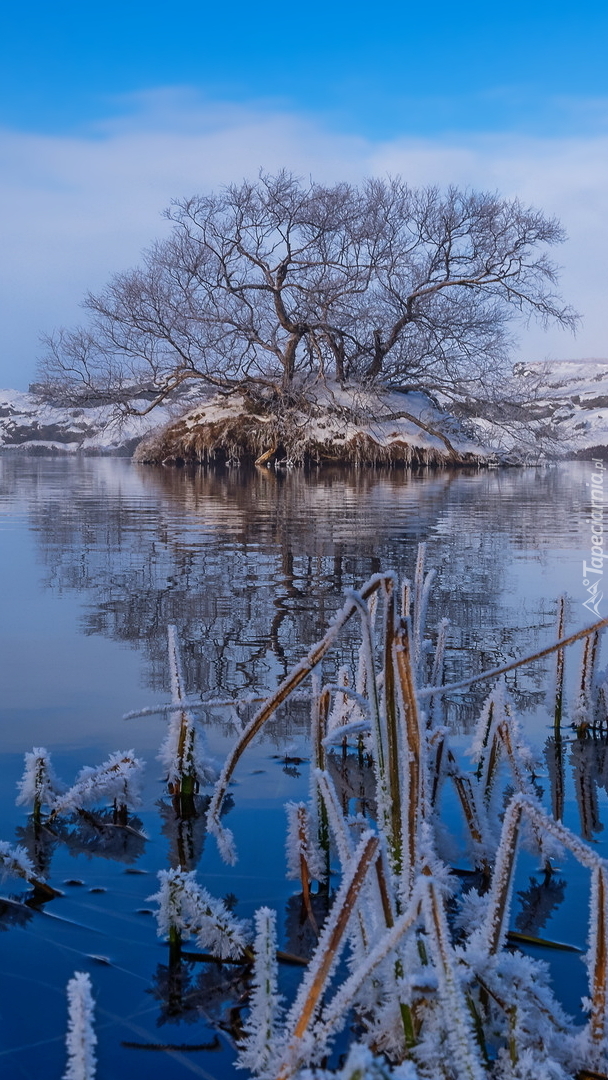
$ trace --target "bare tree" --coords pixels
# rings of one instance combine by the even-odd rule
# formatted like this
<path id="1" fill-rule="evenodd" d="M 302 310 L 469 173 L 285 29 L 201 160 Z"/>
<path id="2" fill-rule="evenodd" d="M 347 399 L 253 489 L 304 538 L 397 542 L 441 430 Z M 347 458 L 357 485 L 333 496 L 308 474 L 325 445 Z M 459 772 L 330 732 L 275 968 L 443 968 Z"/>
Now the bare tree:
<path id="1" fill-rule="evenodd" d="M 399 179 L 369 181 L 358 188 L 343 183 L 327 187 L 282 173 L 174 203 L 166 214 L 173 223 L 172 236 L 146 251 L 141 268 L 115 276 L 101 293 L 85 298 L 91 321 L 86 328 L 60 332 L 50 339 L 41 367 L 41 385 L 46 395 L 65 401 L 109 401 L 126 411 L 146 413 L 193 382 L 225 392 L 242 389 L 286 399 L 310 374 L 363 383 L 378 383 L 441 393 L 456 402 L 485 396 L 491 401 L 508 368 L 513 318 L 535 318 L 573 328 L 577 318 L 556 293 L 557 271 L 546 250 L 565 239 L 560 225 L 539 212 L 493 194 L 430 188 L 415 191 Z"/>

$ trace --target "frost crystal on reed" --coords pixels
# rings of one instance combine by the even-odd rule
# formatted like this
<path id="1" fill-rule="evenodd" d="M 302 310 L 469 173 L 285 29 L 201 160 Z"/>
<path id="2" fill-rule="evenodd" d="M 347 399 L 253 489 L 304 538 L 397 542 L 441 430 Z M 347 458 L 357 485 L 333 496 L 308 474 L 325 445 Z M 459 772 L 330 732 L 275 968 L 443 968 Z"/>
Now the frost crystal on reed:
<path id="1" fill-rule="evenodd" d="M 161 746 L 158 757 L 167 770 L 167 781 L 170 789 L 183 790 L 186 781 L 190 781 L 194 792 L 200 783 L 213 782 L 216 778 L 215 766 L 205 755 L 200 727 L 196 723 L 190 710 L 185 707 L 184 703 L 186 696 L 184 675 L 176 628 L 173 624 L 168 629 L 168 647 L 172 697 L 176 710 L 171 713 L 166 737 Z"/>
<path id="2" fill-rule="evenodd" d="M 94 1080 L 96 1072 L 96 1061 L 95 1048 L 97 1041 L 93 1026 L 93 1002 L 90 977 L 88 973 L 76 972 L 67 985 L 68 1009 L 68 1029 L 66 1037 L 68 1060 L 63 1080 Z"/>
<path id="3" fill-rule="evenodd" d="M 189 872 L 179 869 L 158 872 L 160 886 L 158 892 L 149 897 L 149 901 L 156 901 L 159 906 L 156 913 L 157 923 L 157 933 L 159 937 L 168 937 L 172 931 L 176 932 L 186 941 L 193 935 L 197 921 L 199 889 L 194 871 Z"/>
<path id="4" fill-rule="evenodd" d="M 239 1068 L 247 1068 L 260 1077 L 273 1075 L 272 1064 L 277 1052 L 277 1032 L 281 1011 L 281 998 L 278 992 L 278 967 L 276 955 L 276 912 L 264 906 L 255 913 L 256 934 L 254 947 L 255 953 L 251 996 L 249 1001 L 250 1013 L 244 1027 L 245 1037 L 237 1063 Z"/>
<path id="5" fill-rule="evenodd" d="M 608 1049 L 608 997 L 606 985 L 606 970 L 608 962 L 608 873 L 605 866 L 598 865 L 592 872 L 590 911 L 589 947 L 586 958 L 591 996 L 588 1005 L 591 1014 L 587 1030 L 587 1048 L 590 1061 L 597 1065 Z"/>
<path id="6" fill-rule="evenodd" d="M 221 900 L 213 898 L 206 889 L 197 883 L 195 871 L 188 872 L 178 868 L 159 872 L 160 889 L 148 899 L 158 901 L 157 922 L 157 932 L 159 937 L 168 937 L 175 933 L 183 941 L 195 936 L 200 947 L 210 950 L 220 959 L 239 958 L 249 942 L 248 926 L 244 921 L 236 919 Z"/>
<path id="7" fill-rule="evenodd" d="M 454 1060 L 459 1061 L 459 1071 L 470 1080 L 482 1080 L 484 1074 L 474 1033 L 472 1019 L 466 1004 L 461 981 L 462 974 L 450 941 L 448 926 L 443 904 L 433 879 L 429 878 L 423 893 L 423 907 L 429 944 L 438 978 L 438 986 L 445 1027 Z"/>
<path id="8" fill-rule="evenodd" d="M 593 725 L 597 706 L 598 688 L 598 678 L 596 670 L 600 644 L 600 633 L 597 631 L 584 638 L 581 666 L 579 677 L 579 687 L 577 700 L 573 712 L 573 723 L 579 728 L 584 729 Z"/>
<path id="9" fill-rule="evenodd" d="M 337 687 L 332 687 L 335 691 L 334 703 L 327 720 L 327 729 L 328 733 L 348 723 L 351 717 L 353 707 L 353 703 L 348 693 L 349 683 L 349 673 L 347 667 L 343 666 L 338 670 L 337 681 Z"/>
<path id="10" fill-rule="evenodd" d="M 73 812 L 102 800 L 116 800 L 118 803 L 132 807 L 139 805 L 139 787 L 140 775 L 145 763 L 135 757 L 134 750 L 123 752 L 115 752 L 100 766 L 96 768 L 88 766 L 83 767 L 77 777 L 74 785 L 61 796 L 56 799 L 53 809 L 53 816 Z"/>
<path id="11" fill-rule="evenodd" d="M 354 1043 L 349 1050 L 346 1061 L 342 1068 L 336 1073 L 324 1070 L 302 1070 L 295 1075 L 294 1080 L 342 1080 L 420 1080 L 420 1075 L 412 1061 L 406 1061 L 399 1065 L 391 1066 L 384 1058 L 374 1055 L 368 1047 L 359 1043 Z"/>
<path id="12" fill-rule="evenodd" d="M 302 860 L 305 860 L 310 877 L 315 880 L 324 880 L 325 873 L 322 855 L 313 839 L 311 816 L 305 804 L 301 803 L 287 802 L 285 806 L 288 822 L 288 827 L 286 845 L 287 869 L 287 878 L 300 879 L 302 868 Z"/>
<path id="13" fill-rule="evenodd" d="M 245 921 L 236 919 L 221 900 L 212 897 L 202 886 L 200 892 L 198 925 L 196 937 L 197 943 L 202 949 L 207 949 L 220 959 L 235 959 L 241 957 L 250 940 L 249 928 Z"/>
<path id="14" fill-rule="evenodd" d="M 171 713 L 167 734 L 159 750 L 158 758 L 166 768 L 167 782 L 170 786 L 183 786 L 185 778 L 190 778 L 196 787 L 201 783 L 212 783 L 216 777 L 216 771 L 214 765 L 207 757 L 201 744 L 202 736 L 189 710 Z"/>
<path id="15" fill-rule="evenodd" d="M 28 880 L 34 876 L 35 869 L 25 848 L 20 846 L 12 847 L 7 841 L 0 841 L 0 879 L 7 877 L 19 877 Z"/>
<path id="16" fill-rule="evenodd" d="M 50 754 L 45 748 L 35 747 L 32 751 L 25 754 L 25 768 L 22 778 L 18 783 L 19 793 L 16 800 L 17 805 L 23 805 L 32 807 L 38 811 L 43 804 L 52 808 L 56 798 L 64 788 L 55 775 L 52 767 Z"/>

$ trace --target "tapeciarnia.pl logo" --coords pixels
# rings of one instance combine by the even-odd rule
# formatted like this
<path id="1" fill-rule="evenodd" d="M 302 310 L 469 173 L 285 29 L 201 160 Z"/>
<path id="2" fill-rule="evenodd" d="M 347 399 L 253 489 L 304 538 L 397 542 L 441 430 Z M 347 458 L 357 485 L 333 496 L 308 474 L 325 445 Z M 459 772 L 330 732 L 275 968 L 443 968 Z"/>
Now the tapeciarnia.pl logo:
<path id="1" fill-rule="evenodd" d="M 608 556 L 603 550 L 605 493 L 604 484 L 604 478 L 606 469 L 602 460 L 593 460 L 594 471 L 591 475 L 590 487 L 591 505 L 591 517 L 587 519 L 591 526 L 591 558 L 590 563 L 583 559 L 583 584 L 589 596 L 583 603 L 584 607 L 593 612 L 596 616 L 601 617 L 599 606 L 603 597 L 602 584 L 603 586 L 604 561 Z"/>

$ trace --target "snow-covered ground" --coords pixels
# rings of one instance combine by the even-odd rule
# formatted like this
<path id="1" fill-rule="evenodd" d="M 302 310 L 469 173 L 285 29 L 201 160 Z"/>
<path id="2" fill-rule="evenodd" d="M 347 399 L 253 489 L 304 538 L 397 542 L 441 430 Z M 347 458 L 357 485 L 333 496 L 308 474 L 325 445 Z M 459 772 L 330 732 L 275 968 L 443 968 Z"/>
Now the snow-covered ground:
<path id="1" fill-rule="evenodd" d="M 541 456 L 590 456 L 594 450 L 608 452 L 608 359 L 585 359 L 517 364 L 514 375 L 515 395 L 534 385 L 533 430 L 508 418 L 456 419 L 421 394 L 383 393 L 379 395 L 360 389 L 343 389 L 336 385 L 318 384 L 307 392 L 314 405 L 301 422 L 306 441 L 319 447 L 344 446 L 363 436 L 385 450 L 405 445 L 450 456 L 445 441 L 435 433 L 442 432 L 458 456 L 497 457 L 507 456 L 512 460 L 533 460 Z M 156 433 L 168 429 L 188 438 L 201 426 L 235 419 L 244 406 L 239 397 L 201 402 L 187 411 L 187 402 L 155 409 L 147 416 L 117 420 L 108 408 L 61 408 L 42 403 L 34 394 L 0 389 L 0 450 L 18 450 L 33 453 L 131 454 L 143 437 L 150 445 L 157 441 Z M 255 416 L 260 426 L 270 423 L 270 415 Z"/>
<path id="2" fill-rule="evenodd" d="M 279 444 L 294 462 L 309 458 L 352 461 L 373 460 L 374 448 L 378 449 L 378 461 L 400 459 L 407 460 L 407 450 L 426 453 L 432 461 L 435 455 L 465 458 L 480 454 L 480 446 L 458 421 L 432 403 L 424 394 L 371 391 L 359 386 L 344 387 L 328 380 L 318 380 L 305 386 L 305 408 L 292 407 L 287 419 L 278 420 L 271 407 L 254 409 L 239 395 L 210 399 L 197 405 L 163 430 L 151 433 L 136 452 L 140 460 L 206 459 L 213 442 L 226 448 L 238 440 L 242 449 L 246 447 L 256 456 Z"/>
<path id="3" fill-rule="evenodd" d="M 60 408 L 43 403 L 33 394 L 8 389 L 0 391 L 0 450 L 16 450 L 32 453 L 130 454 L 141 438 L 160 424 L 168 422 L 174 413 L 168 409 L 155 409 L 150 415 L 143 417 L 130 417 L 118 422 L 107 407 L 81 408 Z"/>
<path id="4" fill-rule="evenodd" d="M 551 412 L 551 419 L 558 432 L 558 448 L 565 456 L 578 455 L 589 456 L 589 452 L 598 447 L 608 449 L 608 359 L 590 358 L 526 364 L 516 368 L 520 379 L 536 378 L 542 383 L 543 389 L 538 404 L 544 403 Z"/>

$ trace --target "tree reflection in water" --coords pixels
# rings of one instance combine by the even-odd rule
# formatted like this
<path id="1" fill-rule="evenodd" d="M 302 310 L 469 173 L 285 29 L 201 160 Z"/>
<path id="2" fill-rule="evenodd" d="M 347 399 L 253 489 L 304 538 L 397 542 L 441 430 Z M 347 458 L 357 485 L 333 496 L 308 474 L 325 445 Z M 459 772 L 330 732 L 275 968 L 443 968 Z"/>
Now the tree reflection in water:
<path id="1" fill-rule="evenodd" d="M 155 468 L 117 460 L 5 460 L 2 494 L 23 501 L 40 544 L 48 587 L 58 591 L 75 590 L 86 594 L 84 632 L 134 644 L 145 653 L 149 685 L 166 693 L 165 632 L 171 622 L 178 625 L 188 685 L 209 696 L 250 692 L 274 686 L 298 658 L 302 643 L 318 640 L 346 592 L 383 566 L 404 575 L 414 563 L 417 542 L 430 539 L 429 563 L 438 570 L 428 626 L 447 616 L 451 622 L 446 668 L 447 682 L 534 648 L 539 630 L 553 626 L 554 616 L 509 587 L 509 567 L 518 552 L 539 565 L 550 547 L 572 544 L 571 529 L 581 517 L 583 477 L 567 484 L 559 470 L 466 471 L 335 470 L 276 472 L 271 469 Z M 541 668 L 533 666 L 511 680 L 520 707 L 534 704 L 540 698 Z M 474 690 L 447 706 L 447 721 L 465 728 L 479 707 L 480 693 Z M 348 635 L 335 665 L 355 663 Z"/>
<path id="2" fill-rule="evenodd" d="M 594 834 L 603 831 L 604 826 L 600 819 L 598 788 L 608 791 L 608 741 L 606 737 L 589 732 L 585 736 L 573 740 L 570 749 L 570 759 L 574 776 L 576 797 L 579 812 L 580 834 L 585 840 L 594 840 Z"/>
<path id="3" fill-rule="evenodd" d="M 166 639 L 167 625 L 178 627 L 188 693 L 198 690 L 204 698 L 256 695 L 274 686 L 311 643 L 320 638 L 346 592 L 382 567 L 411 573 L 418 540 L 428 540 L 428 563 L 437 570 L 428 626 L 447 616 L 451 621 L 445 669 L 448 682 L 524 653 L 554 636 L 554 600 L 564 589 L 558 581 L 545 598 L 515 592 L 511 568 L 518 557 L 537 570 L 550 548 L 582 546 L 573 528 L 582 516 L 584 476 L 566 484 L 560 471 L 466 472 L 299 472 L 155 469 L 112 460 L 6 460 L 2 462 L 1 494 L 24 507 L 44 564 L 46 587 L 83 597 L 83 631 L 131 644 L 142 651 L 148 684 L 169 697 Z M 247 968 L 192 959 L 187 950 L 168 949 L 154 973 L 151 990 L 160 1027 L 200 1018 L 204 1025 L 191 1041 L 199 1048 L 220 1049 L 237 1034 L 248 977 Z M 117 826 L 110 811 L 93 822 L 81 816 L 54 822 L 52 830 L 31 823 L 17 833 L 43 877 L 60 842 L 72 852 L 133 864 L 143 849 L 139 822 L 130 818 L 131 831 Z M 606 788 L 606 741 L 592 734 L 574 741 L 565 736 L 547 742 L 554 812 L 560 819 L 574 790 L 585 836 L 596 837 L 601 826 L 599 788 Z M 167 794 L 158 804 L 168 866 L 191 871 L 199 865 L 205 844 L 207 797 L 195 795 L 193 813 L 187 816 Z M 527 935 L 543 930 L 565 895 L 564 880 L 536 874 L 520 883 L 516 928 Z M 311 955 L 327 910 L 328 895 L 312 894 L 313 924 L 300 891 L 282 905 L 285 951 L 303 959 Z M 343 808 L 373 815 L 373 782 L 364 757 L 329 754 L 328 765 Z M 545 671 L 538 663 L 508 679 L 519 710 L 540 700 Z M 269 733 L 287 739 L 309 727 L 309 704 L 293 700 L 268 726 Z M 444 717 L 458 731 L 477 716 L 487 685 L 453 697 Z M 244 706 L 238 711 L 205 709 L 205 723 L 227 730 L 246 721 L 254 706 Z M 0 929 L 30 920 L 31 908 L 8 897 L 0 904 Z M 355 680 L 356 645 L 347 632 L 332 661 L 336 673 L 345 664 Z M 309 766 L 288 760 L 284 745 L 277 767 L 302 771 Z"/>

